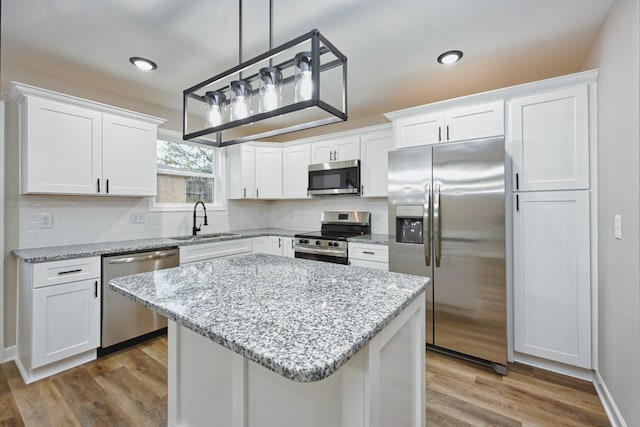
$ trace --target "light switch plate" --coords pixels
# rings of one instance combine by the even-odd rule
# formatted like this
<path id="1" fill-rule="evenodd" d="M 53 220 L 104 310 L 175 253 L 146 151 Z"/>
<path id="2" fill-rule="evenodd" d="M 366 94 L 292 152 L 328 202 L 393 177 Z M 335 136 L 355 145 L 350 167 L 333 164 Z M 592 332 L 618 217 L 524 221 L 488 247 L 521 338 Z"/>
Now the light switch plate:
<path id="1" fill-rule="evenodd" d="M 622 228 L 621 221 L 621 215 L 614 215 L 614 237 L 617 239 L 621 240 L 622 238 L 622 233 L 621 226 Z"/>
<path id="2" fill-rule="evenodd" d="M 141 224 L 145 223 L 145 213 L 143 212 L 131 212 L 130 215 L 130 222 L 133 224 Z"/>
<path id="3" fill-rule="evenodd" d="M 50 213 L 39 213 L 38 212 L 37 217 L 38 228 L 52 228 L 53 226 L 53 215 Z"/>

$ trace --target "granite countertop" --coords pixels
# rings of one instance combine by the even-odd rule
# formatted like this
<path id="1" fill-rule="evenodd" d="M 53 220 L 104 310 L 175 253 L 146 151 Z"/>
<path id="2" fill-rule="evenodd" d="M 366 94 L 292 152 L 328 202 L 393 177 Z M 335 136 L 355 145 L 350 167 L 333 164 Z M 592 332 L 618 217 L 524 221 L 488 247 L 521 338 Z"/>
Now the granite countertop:
<path id="1" fill-rule="evenodd" d="M 265 236 L 293 237 L 297 234 L 305 232 L 305 230 L 296 230 L 276 228 L 263 228 L 259 229 L 251 229 L 214 233 L 203 233 L 195 238 L 184 236 L 130 240 L 82 244 L 46 247 L 40 248 L 18 249 L 12 250 L 12 254 L 28 263 L 37 263 L 61 260 L 114 254 L 138 252 L 148 250 L 164 249 L 190 245 Z M 383 234 L 372 234 L 348 238 L 349 241 L 374 244 L 388 244 L 388 236 Z M 211 237 L 215 234 L 221 236 Z"/>
<path id="2" fill-rule="evenodd" d="M 359 243 L 369 244 L 388 245 L 388 234 L 368 234 L 366 235 L 356 236 L 348 238 L 348 242 Z"/>
<path id="3" fill-rule="evenodd" d="M 287 378 L 301 382 L 317 381 L 327 377 L 336 371 L 424 291 L 428 279 L 423 277 L 264 254 L 253 254 L 226 258 L 115 279 L 108 284 L 111 289 L 154 310 L 170 319 Z"/>
<path id="4" fill-rule="evenodd" d="M 175 248 L 181 246 L 215 242 L 219 241 L 240 239 L 272 235 L 286 237 L 291 237 L 303 231 L 274 228 L 263 228 L 214 233 L 223 235 L 218 237 L 206 237 L 209 233 L 203 233 L 196 238 L 187 238 L 190 236 L 175 236 L 180 239 L 168 237 L 118 241 L 83 244 L 12 250 L 14 255 L 28 263 L 37 263 L 68 259 L 80 258 L 159 249 Z"/>

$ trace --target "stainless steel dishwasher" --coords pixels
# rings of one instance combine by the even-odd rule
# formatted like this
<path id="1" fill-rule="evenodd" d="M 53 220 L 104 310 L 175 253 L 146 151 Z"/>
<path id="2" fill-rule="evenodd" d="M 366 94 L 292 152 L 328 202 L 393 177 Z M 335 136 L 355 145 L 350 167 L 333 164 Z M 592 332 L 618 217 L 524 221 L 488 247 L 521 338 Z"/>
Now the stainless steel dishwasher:
<path id="1" fill-rule="evenodd" d="M 151 310 L 120 295 L 108 288 L 108 282 L 115 278 L 179 266 L 179 249 L 167 249 L 162 250 L 105 256 L 102 259 L 102 305 L 101 346 L 98 350 L 98 355 L 104 355 L 128 346 L 145 338 L 163 333 L 167 325 L 167 319 Z"/>

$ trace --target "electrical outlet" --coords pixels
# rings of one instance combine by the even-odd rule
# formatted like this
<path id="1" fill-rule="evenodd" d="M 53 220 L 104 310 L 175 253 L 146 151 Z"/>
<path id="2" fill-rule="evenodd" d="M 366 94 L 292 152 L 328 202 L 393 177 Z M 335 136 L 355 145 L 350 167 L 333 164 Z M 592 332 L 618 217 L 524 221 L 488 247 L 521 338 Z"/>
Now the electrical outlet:
<path id="1" fill-rule="evenodd" d="M 130 222 L 133 224 L 141 224 L 145 223 L 145 213 L 143 212 L 131 212 L 130 215 Z"/>
<path id="2" fill-rule="evenodd" d="M 52 228 L 53 226 L 53 215 L 50 213 L 39 213 L 38 212 L 37 217 L 38 228 Z"/>

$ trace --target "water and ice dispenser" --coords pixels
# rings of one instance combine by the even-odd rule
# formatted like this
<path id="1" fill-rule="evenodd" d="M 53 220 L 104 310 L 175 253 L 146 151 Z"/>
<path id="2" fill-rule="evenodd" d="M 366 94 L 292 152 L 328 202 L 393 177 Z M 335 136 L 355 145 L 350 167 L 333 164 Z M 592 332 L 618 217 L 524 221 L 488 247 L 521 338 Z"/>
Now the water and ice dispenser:
<path id="1" fill-rule="evenodd" d="M 398 205 L 395 213 L 396 221 L 396 242 L 400 243 L 423 244 L 424 240 L 423 232 L 424 228 L 424 205 Z"/>

